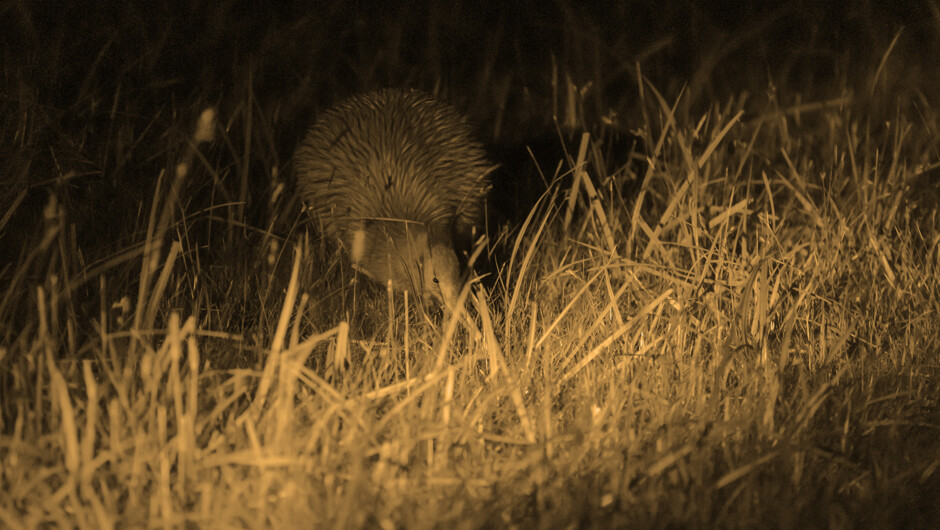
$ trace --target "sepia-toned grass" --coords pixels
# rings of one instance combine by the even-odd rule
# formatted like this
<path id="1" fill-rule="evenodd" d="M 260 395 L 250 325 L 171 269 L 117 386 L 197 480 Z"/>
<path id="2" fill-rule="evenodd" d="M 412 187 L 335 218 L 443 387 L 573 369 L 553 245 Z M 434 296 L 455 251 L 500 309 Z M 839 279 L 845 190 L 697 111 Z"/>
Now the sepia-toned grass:
<path id="1" fill-rule="evenodd" d="M 463 310 L 450 313 L 394 293 L 359 276 L 305 214 L 291 187 L 289 148 L 300 118 L 285 118 L 314 87 L 303 83 L 285 98 L 270 98 L 248 75 L 223 95 L 191 94 L 142 117 L 125 99 L 132 80 L 156 87 L 172 82 L 133 62 L 107 66 L 122 83 L 104 91 L 91 73 L 60 109 L 38 104 L 26 73 L 4 96 L 4 181 L 0 235 L 0 527 L 336 528 L 631 527 L 931 528 L 940 522 L 940 313 L 940 161 L 934 88 L 899 53 L 904 31 L 894 33 L 861 73 L 829 93 L 801 93 L 764 79 L 763 93 L 717 94 L 728 79 L 706 86 L 725 51 L 721 47 L 676 89 L 646 77 L 639 58 L 632 64 L 629 112 L 593 114 L 603 100 L 578 74 L 592 54 L 572 48 L 521 98 L 511 77 L 500 77 L 497 52 L 479 52 L 495 66 L 484 90 L 448 85 L 448 63 L 427 63 L 447 94 L 483 125 L 482 140 L 512 143 L 517 161 L 505 162 L 501 178 L 521 178 L 532 199 L 521 212 L 491 212 L 473 259 L 479 276 L 463 290 Z M 528 131 L 549 124 L 541 149 L 528 148 Z M 413 83 L 403 57 L 384 65 Z M 662 42 L 637 55 L 655 65 Z M 577 32 L 583 20 L 568 12 L 565 31 Z M 449 15 L 437 10 L 431 20 L 446 29 Z M 896 71 L 923 83 L 898 86 Z M 754 21 L 746 38 L 764 27 Z"/>

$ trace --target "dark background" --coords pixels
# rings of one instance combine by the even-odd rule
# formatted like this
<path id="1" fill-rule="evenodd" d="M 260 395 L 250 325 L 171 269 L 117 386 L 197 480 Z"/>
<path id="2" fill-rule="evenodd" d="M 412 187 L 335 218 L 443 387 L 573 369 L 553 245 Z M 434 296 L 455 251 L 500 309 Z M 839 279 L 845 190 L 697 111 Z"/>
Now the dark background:
<path id="1" fill-rule="evenodd" d="M 0 211 L 10 217 L 0 237 L 3 260 L 15 259 L 42 230 L 42 210 L 51 193 L 64 205 L 88 261 L 138 242 L 145 222 L 141 215 L 157 191 L 157 176 L 177 163 L 201 111 L 216 107 L 224 137 L 205 156 L 219 175 L 194 174 L 184 191 L 188 212 L 209 207 L 221 194 L 245 199 L 244 222 L 254 227 L 270 224 L 272 192 L 282 180 L 292 188 L 289 157 L 318 112 L 350 94 L 383 86 L 410 86 L 432 91 L 467 114 L 498 162 L 511 169 L 529 144 L 556 133 L 553 126 L 567 79 L 585 90 L 580 126 L 586 130 L 606 129 L 628 133 L 638 125 L 644 110 L 637 99 L 640 74 L 686 117 L 743 97 L 749 118 L 775 108 L 849 95 L 855 107 L 881 121 L 904 107 L 923 117 L 928 142 L 937 142 L 935 106 L 940 90 L 940 7 L 928 1 L 792 2 L 675 1 L 671 2 L 402 2 L 325 1 L 321 2 L 180 1 L 71 3 L 15 1 L 0 6 L 0 116 Z M 878 67 L 896 35 L 900 36 L 877 79 L 877 97 L 871 89 Z M 285 235 L 289 226 L 274 227 Z"/>

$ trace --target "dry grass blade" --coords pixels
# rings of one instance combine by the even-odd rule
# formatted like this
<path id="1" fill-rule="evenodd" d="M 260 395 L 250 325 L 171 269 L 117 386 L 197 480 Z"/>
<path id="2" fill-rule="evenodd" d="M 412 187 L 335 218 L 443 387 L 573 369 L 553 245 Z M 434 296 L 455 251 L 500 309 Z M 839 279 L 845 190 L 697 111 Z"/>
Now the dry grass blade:
<path id="1" fill-rule="evenodd" d="M 531 236 L 531 240 L 514 279 L 511 295 L 507 304 L 506 313 L 510 315 L 515 314 L 515 309 L 520 299 L 521 292 L 534 258 L 536 250 L 551 216 L 550 210 L 546 210 L 542 217 L 536 232 Z M 539 202 L 529 213 L 521 228 L 514 242 L 508 269 L 510 275 L 514 270 L 514 264 L 517 252 L 524 240 L 523 237 L 537 212 L 540 204 L 546 201 L 550 204 L 554 201 L 557 192 L 557 188 L 551 194 L 547 191 L 540 197 Z M 506 319 L 505 335 L 508 341 L 511 336 L 509 324 L 511 319 Z"/>
<path id="2" fill-rule="evenodd" d="M 775 452 L 763 456 L 754 461 L 740 467 L 726 474 L 716 481 L 714 487 L 717 489 L 722 489 L 736 482 L 749 474 L 754 472 L 778 456 Z"/>
<path id="3" fill-rule="evenodd" d="M 298 280 L 300 265 L 301 249 L 298 245 L 295 249 L 293 266 L 286 296 L 282 307 L 272 343 L 265 359 L 264 367 L 252 407 L 255 420 L 257 420 L 263 409 L 270 389 L 274 383 L 275 374 L 280 368 L 282 352 L 290 320 L 299 290 Z"/>
<path id="4" fill-rule="evenodd" d="M 725 125 L 722 129 L 715 137 L 702 153 L 697 162 L 697 168 L 702 169 L 718 146 L 732 128 L 740 119 L 743 115 L 745 111 L 738 111 Z"/>
<path id="5" fill-rule="evenodd" d="M 551 335 L 554 329 L 556 329 L 561 321 L 570 313 L 575 306 L 577 302 L 604 273 L 604 269 L 601 269 L 591 276 L 571 298 L 559 312 L 553 321 L 544 331 L 534 347 L 540 348 L 543 344 Z"/>
<path id="6" fill-rule="evenodd" d="M 584 133 L 581 138 L 578 152 L 573 171 L 572 184 L 568 191 L 565 212 L 562 227 L 562 232 L 567 233 L 570 225 L 582 182 L 586 177 L 584 170 L 584 166 L 586 162 L 586 155 L 590 137 L 590 133 Z"/>
<path id="7" fill-rule="evenodd" d="M 903 32 L 903 26 L 895 33 L 894 37 L 884 53 L 872 78 L 869 93 L 870 97 L 874 97 L 877 86 L 889 58 Z"/>
<path id="8" fill-rule="evenodd" d="M 659 306 L 672 294 L 672 290 L 667 290 L 642 308 L 639 312 L 594 348 L 569 371 L 565 372 L 560 381 L 561 385 L 573 378 L 585 367 L 597 358 L 599 354 L 608 348 L 634 326 L 637 322 Z M 564 371 L 564 365 L 560 368 Z"/>

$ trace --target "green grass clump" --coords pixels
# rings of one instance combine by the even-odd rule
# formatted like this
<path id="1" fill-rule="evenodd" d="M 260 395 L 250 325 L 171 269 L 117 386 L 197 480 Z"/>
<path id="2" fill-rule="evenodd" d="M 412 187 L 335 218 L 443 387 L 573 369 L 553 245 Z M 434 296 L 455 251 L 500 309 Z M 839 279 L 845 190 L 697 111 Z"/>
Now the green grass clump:
<path id="1" fill-rule="evenodd" d="M 95 14 L 145 29 L 137 42 L 89 30 L 77 44 L 53 31 L 45 54 L 5 50 L 2 138 L 0 240 L 0 523 L 5 527 L 652 527 L 933 527 L 940 523 L 940 410 L 936 388 L 940 371 L 939 126 L 931 77 L 910 38 L 940 40 L 930 23 L 886 34 L 875 24 L 866 43 L 833 41 L 819 75 L 796 75 L 806 50 L 783 54 L 760 36 L 801 21 L 832 29 L 819 11 L 754 13 L 735 30 L 699 6 L 689 15 L 665 8 L 661 16 L 693 25 L 706 46 L 692 50 L 681 34 L 637 34 L 637 45 L 596 33 L 597 15 L 560 3 L 562 27 L 537 26 L 562 42 L 551 66 L 538 71 L 520 52 L 533 34 L 520 33 L 513 47 L 494 36 L 456 67 L 439 40 L 476 20 L 460 10 L 432 9 L 426 44 L 402 38 L 414 22 L 401 11 L 368 41 L 369 12 L 350 25 L 339 24 L 340 5 L 286 26 L 280 13 L 229 28 L 227 11 L 163 13 L 164 26 L 134 8 Z M 525 205 L 524 210 L 492 212 L 475 268 L 486 275 L 465 288 L 462 310 L 443 313 L 359 278 L 329 242 L 321 240 L 292 192 L 289 156 L 317 99 L 344 90 L 345 74 L 360 88 L 385 84 L 432 86 L 466 108 L 504 164 L 499 204 Z M 310 57 L 330 56 L 330 82 L 285 48 L 302 37 Z M 231 53 L 252 65 L 211 70 L 229 35 L 246 34 Z M 20 4 L 18 31 L 27 36 L 48 30 Z M 177 63 L 207 70 L 194 83 L 170 75 Z M 479 64 L 477 88 L 452 82 Z M 291 64 L 288 88 L 271 86 L 284 62 Z M 203 30 L 194 34 L 173 25 L 185 21 Z M 310 35 L 333 28 L 330 43 Z M 514 11 L 496 29 L 514 27 Z M 619 55 L 637 59 L 613 68 Z"/>

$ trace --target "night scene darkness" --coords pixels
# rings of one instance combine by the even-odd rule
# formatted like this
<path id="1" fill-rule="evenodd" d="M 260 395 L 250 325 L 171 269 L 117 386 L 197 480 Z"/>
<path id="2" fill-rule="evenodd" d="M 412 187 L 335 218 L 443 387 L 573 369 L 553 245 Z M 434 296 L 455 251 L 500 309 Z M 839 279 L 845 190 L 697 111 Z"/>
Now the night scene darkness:
<path id="1" fill-rule="evenodd" d="M 10 0 L 0 3 L 0 528 L 558 528 L 940 528 L 940 0 L 578 2 L 574 1 L 135 1 L 59 2 Z"/>

